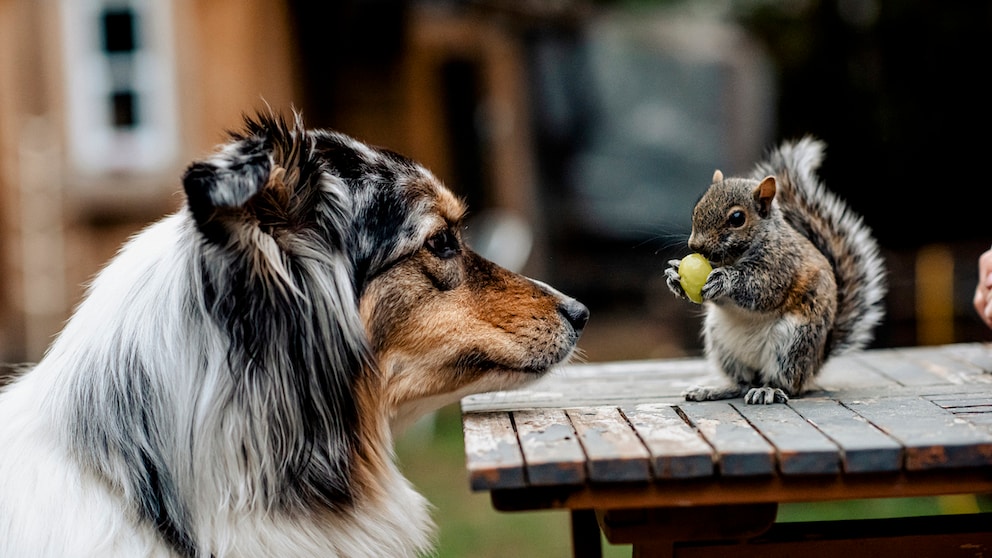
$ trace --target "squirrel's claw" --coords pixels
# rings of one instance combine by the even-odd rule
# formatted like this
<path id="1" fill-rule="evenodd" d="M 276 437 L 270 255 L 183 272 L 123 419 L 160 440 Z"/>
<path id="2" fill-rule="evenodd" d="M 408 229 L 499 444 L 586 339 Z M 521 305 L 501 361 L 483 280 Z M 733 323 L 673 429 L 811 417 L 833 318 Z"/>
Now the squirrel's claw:
<path id="1" fill-rule="evenodd" d="M 776 403 L 787 403 L 789 399 L 788 395 L 781 389 L 767 386 L 751 388 L 744 396 L 744 400 L 746 404 L 765 405 Z"/>
<path id="2" fill-rule="evenodd" d="M 670 267 L 665 269 L 665 276 L 667 285 L 671 292 L 679 298 L 684 300 L 688 300 L 688 297 L 681 284 L 680 277 L 677 270 L 680 260 L 671 260 L 668 262 Z"/>

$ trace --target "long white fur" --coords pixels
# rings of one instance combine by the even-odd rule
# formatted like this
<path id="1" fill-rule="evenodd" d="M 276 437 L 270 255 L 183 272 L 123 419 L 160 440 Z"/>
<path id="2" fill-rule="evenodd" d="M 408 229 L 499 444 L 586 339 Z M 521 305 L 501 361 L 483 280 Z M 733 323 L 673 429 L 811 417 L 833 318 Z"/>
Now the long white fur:
<path id="1" fill-rule="evenodd" d="M 182 308 L 192 287 L 188 246 L 195 234 L 189 219 L 181 214 L 163 220 L 132 240 L 117 258 L 96 279 L 87 297 L 38 367 L 0 395 L 0 557 L 175 557 L 156 532 L 121 503 L 127 481 L 109 484 L 84 470 L 65 448 L 69 446 L 66 406 L 79 383 L 112 381 L 101 376 L 80 377 L 80 373 L 101 365 L 112 371 L 117 357 L 104 340 L 108 331 L 128 331 L 148 352 L 146 373 L 161 394 L 144 404 L 171 406 L 174 424 L 161 434 L 172 437 L 168 444 L 177 454 L 166 457 L 180 463 L 189 450 L 197 457 L 197 472 L 183 467 L 184 475 L 175 480 L 189 501 L 226 503 L 218 507 L 193 510 L 196 533 L 214 537 L 200 540 L 203 547 L 217 556 L 366 556 L 372 548 L 386 556 L 406 556 L 429 547 L 431 526 L 425 501 L 392 464 L 375 506 L 344 521 L 328 522 L 319 517 L 278 517 L 263 507 L 244 480 L 239 458 L 226 441 L 225 430 L 240 427 L 213 404 L 225 398 L 216 392 L 231 388 L 222 365 L 225 354 L 220 335 L 208 319 L 189 318 Z M 109 402 L 94 402 L 92 413 L 110 413 Z M 199 370 L 200 377 L 191 382 L 183 370 Z M 206 432 L 219 432 L 218 436 L 201 436 Z"/>

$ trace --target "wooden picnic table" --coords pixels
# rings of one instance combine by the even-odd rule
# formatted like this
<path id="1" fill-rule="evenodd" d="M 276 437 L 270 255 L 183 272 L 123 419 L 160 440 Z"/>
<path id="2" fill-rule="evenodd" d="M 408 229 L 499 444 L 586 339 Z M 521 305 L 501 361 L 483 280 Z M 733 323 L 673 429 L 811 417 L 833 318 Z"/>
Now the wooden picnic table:
<path id="1" fill-rule="evenodd" d="M 722 381 L 703 359 L 693 358 L 570 365 L 521 390 L 468 396 L 462 402 L 466 463 L 472 490 L 490 492 L 494 508 L 504 511 L 559 509 L 571 512 L 574 556 L 601 557 L 600 530 L 613 544 L 632 544 L 634 557 L 703 556 L 803 556 L 969 556 L 992 555 L 992 513 L 816 522 L 775 522 L 778 503 L 992 493 L 992 344 L 972 343 L 941 346 L 870 350 L 833 358 L 818 377 L 818 388 L 785 404 L 747 405 L 740 399 L 711 402 L 686 402 L 679 394 L 690 385 Z"/>

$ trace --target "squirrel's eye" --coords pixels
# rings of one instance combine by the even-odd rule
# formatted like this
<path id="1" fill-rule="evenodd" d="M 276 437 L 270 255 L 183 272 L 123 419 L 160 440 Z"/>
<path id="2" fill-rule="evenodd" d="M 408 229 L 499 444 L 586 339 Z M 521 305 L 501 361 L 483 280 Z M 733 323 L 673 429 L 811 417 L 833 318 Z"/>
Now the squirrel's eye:
<path id="1" fill-rule="evenodd" d="M 746 216 L 744 211 L 739 209 L 732 211 L 728 217 L 728 222 L 731 226 L 736 228 L 744 225 L 746 220 Z"/>
<path id="2" fill-rule="evenodd" d="M 444 259 L 449 259 L 460 253 L 460 249 L 457 238 L 451 230 L 446 229 L 437 233 L 428 239 L 426 243 L 426 248 L 437 257 Z"/>

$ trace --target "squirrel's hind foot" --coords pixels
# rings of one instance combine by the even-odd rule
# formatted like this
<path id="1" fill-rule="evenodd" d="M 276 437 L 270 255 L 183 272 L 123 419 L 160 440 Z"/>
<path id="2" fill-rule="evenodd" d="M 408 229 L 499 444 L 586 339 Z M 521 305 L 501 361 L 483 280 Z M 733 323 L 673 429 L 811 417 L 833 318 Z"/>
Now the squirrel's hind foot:
<path id="1" fill-rule="evenodd" d="M 769 387 L 755 387 L 750 389 L 744 397 L 745 404 L 763 404 L 784 403 L 788 402 L 789 397 L 782 389 Z"/>

